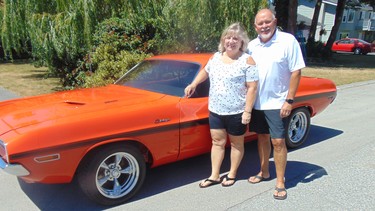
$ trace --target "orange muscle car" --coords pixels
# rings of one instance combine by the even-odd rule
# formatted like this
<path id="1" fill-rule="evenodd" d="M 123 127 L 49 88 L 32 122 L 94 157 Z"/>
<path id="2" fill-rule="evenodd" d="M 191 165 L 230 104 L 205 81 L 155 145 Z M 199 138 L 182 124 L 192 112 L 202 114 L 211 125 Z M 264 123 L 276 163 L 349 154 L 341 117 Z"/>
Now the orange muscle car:
<path id="1" fill-rule="evenodd" d="M 141 188 L 146 175 L 146 167 L 154 167 L 210 152 L 211 144 L 208 122 L 208 97 L 209 81 L 200 84 L 191 98 L 184 98 L 184 89 L 204 66 L 213 54 L 185 54 L 183 55 L 161 55 L 144 60 L 129 71 L 115 83 L 104 87 L 67 91 L 32 97 L 4 101 L 0 103 L 0 166 L 4 171 L 19 177 L 27 182 L 52 183 L 69 183 L 76 176 L 83 192 L 92 200 L 105 205 L 113 205 L 125 202 Z M 310 128 L 310 118 L 323 111 L 336 98 L 336 86 L 329 79 L 302 77 L 295 100 L 294 109 L 288 120 L 287 143 L 288 147 L 298 147 L 305 141 Z M 256 140 L 255 133 L 247 133 L 246 141 Z"/>

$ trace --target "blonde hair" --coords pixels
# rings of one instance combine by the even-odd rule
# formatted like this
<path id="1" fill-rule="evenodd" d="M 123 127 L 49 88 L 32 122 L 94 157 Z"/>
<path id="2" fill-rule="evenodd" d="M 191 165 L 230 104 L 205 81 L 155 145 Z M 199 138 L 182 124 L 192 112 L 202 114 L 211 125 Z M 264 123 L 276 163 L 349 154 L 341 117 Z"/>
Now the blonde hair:
<path id="1" fill-rule="evenodd" d="M 242 44 L 240 48 L 240 51 L 244 52 L 247 50 L 247 46 L 250 40 L 249 39 L 247 33 L 245 29 L 241 24 L 237 22 L 232 24 L 224 30 L 221 36 L 220 41 L 218 48 L 219 52 L 225 52 L 224 42 L 227 35 L 235 35 L 239 37 L 242 41 Z"/>

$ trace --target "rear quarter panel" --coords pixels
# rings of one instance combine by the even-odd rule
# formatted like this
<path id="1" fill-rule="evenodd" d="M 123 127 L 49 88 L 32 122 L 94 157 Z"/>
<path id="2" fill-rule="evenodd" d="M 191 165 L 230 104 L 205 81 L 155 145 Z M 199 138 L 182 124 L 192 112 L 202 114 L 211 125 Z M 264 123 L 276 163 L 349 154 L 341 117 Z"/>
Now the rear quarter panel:
<path id="1" fill-rule="evenodd" d="M 328 107 L 328 105 L 332 103 L 336 97 L 337 91 L 335 84 L 331 80 L 320 78 L 316 78 L 303 76 L 301 79 L 300 84 L 297 91 L 295 99 L 295 103 L 293 106 L 294 108 L 307 106 L 310 110 L 312 117 L 318 114 Z"/>

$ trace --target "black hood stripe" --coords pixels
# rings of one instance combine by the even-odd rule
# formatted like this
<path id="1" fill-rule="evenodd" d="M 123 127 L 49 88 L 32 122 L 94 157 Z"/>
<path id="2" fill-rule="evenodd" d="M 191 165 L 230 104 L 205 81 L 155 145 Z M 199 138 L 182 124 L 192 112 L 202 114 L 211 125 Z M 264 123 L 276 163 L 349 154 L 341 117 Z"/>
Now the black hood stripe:
<path id="1" fill-rule="evenodd" d="M 109 140 L 113 139 L 135 137 L 143 135 L 153 134 L 157 134 L 163 132 L 177 130 L 181 127 L 182 128 L 187 128 L 192 127 L 198 125 L 208 124 L 208 118 L 204 119 L 181 123 L 181 125 L 177 124 L 162 126 L 151 128 L 140 130 L 116 134 L 84 140 L 79 141 L 72 143 L 40 149 L 10 155 L 10 160 L 19 159 L 23 158 L 37 155 L 44 154 L 56 153 L 62 151 L 89 146 L 96 144 L 100 142 Z"/>

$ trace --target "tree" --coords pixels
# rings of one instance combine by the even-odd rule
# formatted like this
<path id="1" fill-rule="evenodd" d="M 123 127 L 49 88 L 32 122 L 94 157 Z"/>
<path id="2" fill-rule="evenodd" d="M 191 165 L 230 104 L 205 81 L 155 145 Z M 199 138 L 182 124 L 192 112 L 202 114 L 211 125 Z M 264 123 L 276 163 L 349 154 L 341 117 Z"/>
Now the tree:
<path id="1" fill-rule="evenodd" d="M 276 0 L 272 3 L 275 7 L 275 15 L 277 19 L 277 24 L 279 28 L 284 31 L 287 31 L 288 27 L 288 16 L 289 0 Z"/>
<path id="2" fill-rule="evenodd" d="M 287 32 L 291 33 L 291 34 L 295 35 L 297 31 L 297 16 L 298 0 L 289 0 L 289 4 L 288 11 L 289 9 L 288 16 L 288 25 Z"/>
<path id="3" fill-rule="evenodd" d="M 361 3 L 367 4 L 371 6 L 373 9 L 374 12 L 375 10 L 375 0 L 361 0 Z"/>
<path id="4" fill-rule="evenodd" d="M 277 24 L 280 29 L 286 32 L 288 32 L 294 35 L 296 34 L 297 30 L 297 14 L 298 0 L 276 0 L 272 3 L 275 7 L 275 15 L 277 19 Z"/>
<path id="5" fill-rule="evenodd" d="M 336 9 L 336 13 L 334 25 L 331 32 L 328 40 L 325 46 L 323 54 L 323 58 L 324 58 L 331 53 L 331 48 L 336 38 L 337 33 L 339 29 L 340 25 L 342 21 L 343 13 L 345 8 L 346 0 L 338 0 L 337 6 Z"/>
<path id="6" fill-rule="evenodd" d="M 2 39 L 5 52 L 11 56 L 13 51 L 30 53 L 35 61 L 39 61 L 39 65 L 48 66 L 51 75 L 58 76 L 65 87 L 75 87 L 80 80 L 75 79 L 83 75 L 80 68 L 84 69 L 86 59 L 90 60 L 92 52 L 101 44 L 101 40 L 94 40 L 99 24 L 110 18 L 120 18 L 121 28 L 117 28 L 115 23 L 101 31 L 114 42 L 122 42 L 120 46 L 126 45 L 131 47 L 122 50 L 136 51 L 134 53 L 144 53 L 211 52 L 217 50 L 218 41 L 223 29 L 230 24 L 236 22 L 241 22 L 249 32 L 249 37 L 255 37 L 256 34 L 252 27 L 255 15 L 258 10 L 267 6 L 268 0 L 224 0 L 212 1 L 190 0 L 104 0 L 4 0 L 4 15 L 2 28 Z M 138 52 L 145 49 L 152 52 Z M 112 56 L 118 52 L 113 52 Z"/>
<path id="7" fill-rule="evenodd" d="M 322 3 L 322 0 L 317 0 L 314 11 L 313 17 L 311 23 L 310 29 L 308 37 L 308 43 L 311 43 L 315 41 L 316 30 L 319 16 L 320 11 Z"/>

